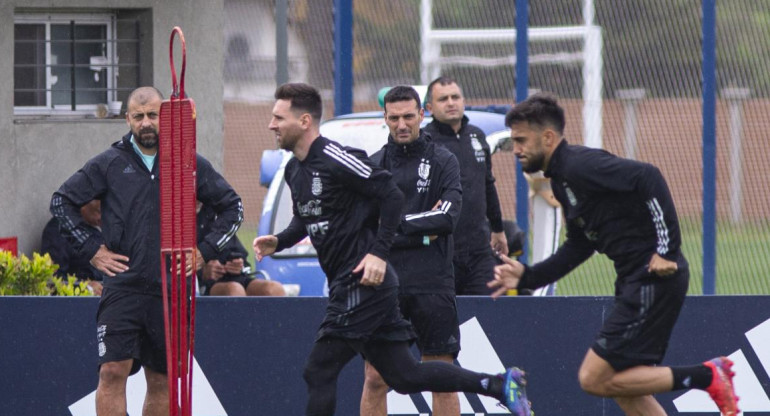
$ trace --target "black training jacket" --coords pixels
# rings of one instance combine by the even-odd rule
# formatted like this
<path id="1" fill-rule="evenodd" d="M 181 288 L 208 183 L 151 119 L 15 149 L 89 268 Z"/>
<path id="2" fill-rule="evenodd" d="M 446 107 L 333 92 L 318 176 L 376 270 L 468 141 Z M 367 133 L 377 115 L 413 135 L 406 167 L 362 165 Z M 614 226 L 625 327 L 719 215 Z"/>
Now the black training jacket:
<path id="1" fill-rule="evenodd" d="M 130 142 L 130 132 L 108 149 L 90 160 L 61 186 L 53 195 L 50 207 L 51 212 L 60 222 L 62 231 L 80 253 L 88 258 L 92 258 L 102 244 L 112 251 L 129 257 L 128 270 L 113 277 L 105 276 L 104 287 L 161 296 L 160 251 L 160 228 L 158 162 L 154 164 L 152 171 L 148 170 Z M 197 245 L 205 261 L 213 259 L 238 229 L 243 218 L 241 199 L 206 159 L 197 155 L 197 197 L 203 204 L 212 206 L 218 213 L 218 217 L 210 233 Z M 97 233 L 86 227 L 78 208 L 93 199 L 101 199 L 102 231 Z"/>
<path id="2" fill-rule="evenodd" d="M 490 246 L 490 229 L 495 232 L 503 232 L 502 216 L 499 199 L 492 170 L 490 151 L 484 132 L 477 127 L 468 123 L 468 118 L 464 115 L 460 129 L 457 134 L 450 126 L 435 119 L 425 127 L 425 132 L 430 135 L 435 142 L 443 145 L 454 154 L 460 164 L 461 182 L 463 193 L 462 211 L 455 230 L 455 250 L 456 254 L 488 251 Z M 486 223 L 485 218 L 489 219 L 489 227 Z"/>
<path id="3" fill-rule="evenodd" d="M 453 251 L 453 231 L 461 212 L 462 194 L 459 165 L 454 155 L 442 146 L 432 142 L 429 135 L 422 133 L 417 140 L 405 145 L 396 144 L 390 135 L 386 145 L 372 156 L 372 161 L 391 172 L 397 185 L 405 196 L 401 220 L 389 260 L 398 272 L 401 293 L 433 293 L 454 294 Z M 425 240 L 426 236 L 438 236 L 434 241 Z M 434 210 L 437 201 L 442 201 L 441 205 Z"/>
<path id="4" fill-rule="evenodd" d="M 394 183 L 389 172 L 373 164 L 364 151 L 343 146 L 320 135 L 312 144 L 304 161 L 291 158 L 285 167 L 285 179 L 291 190 L 294 215 L 288 227 L 277 235 L 278 241 L 276 252 L 292 246 L 308 235 L 318 254 L 319 262 L 327 277 L 331 295 L 338 285 L 349 285 L 360 280 L 361 274 L 351 275 L 352 271 L 368 252 L 386 261 L 399 223 L 403 196 Z M 398 282 L 394 274 L 386 274 L 386 279 L 379 287 L 383 288 L 397 286 Z"/>
<path id="5" fill-rule="evenodd" d="M 555 281 L 583 262 L 596 251 L 606 254 L 613 262 L 619 279 L 647 266 L 653 254 L 657 253 L 664 258 L 679 263 L 681 268 L 688 266 L 680 251 L 681 237 L 676 211 L 669 189 L 659 169 L 650 164 L 618 157 L 606 151 L 568 144 L 564 139 L 554 151 L 544 176 L 551 178 L 551 185 L 556 199 L 560 202 L 567 224 L 567 239 L 554 255 L 531 267 L 527 267 L 518 288 L 536 288 Z"/>

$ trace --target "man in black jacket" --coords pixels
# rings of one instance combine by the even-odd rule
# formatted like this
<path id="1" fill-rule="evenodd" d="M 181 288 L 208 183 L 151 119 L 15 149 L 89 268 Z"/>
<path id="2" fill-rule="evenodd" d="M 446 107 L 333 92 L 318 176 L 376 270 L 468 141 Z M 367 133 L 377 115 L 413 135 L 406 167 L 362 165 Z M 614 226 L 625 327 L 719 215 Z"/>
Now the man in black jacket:
<path id="1" fill-rule="evenodd" d="M 589 394 L 613 398 L 627 415 L 666 415 L 652 394 L 690 388 L 706 389 L 725 416 L 739 413 L 732 384 L 732 362 L 725 357 L 715 358 L 702 364 L 686 367 L 660 367 L 672 331 L 687 293 L 689 277 L 688 264 L 681 251 L 681 239 L 676 210 L 666 182 L 659 170 L 651 164 L 619 158 L 603 150 L 568 144 L 563 138 L 565 121 L 563 110 L 552 96 L 539 93 L 516 105 L 506 116 L 506 125 L 510 126 L 515 153 L 525 172 L 544 171 L 551 183 L 554 194 L 561 205 L 567 222 L 567 239 L 553 256 L 530 267 L 502 256 L 505 263 L 497 267 L 490 287 L 496 288 L 495 297 L 510 289 L 535 289 L 558 280 L 591 256 L 596 251 L 606 254 L 614 263 L 617 275 L 615 304 L 594 343 L 587 353 L 579 371 L 580 386 Z"/>
<path id="2" fill-rule="evenodd" d="M 329 303 L 304 371 L 304 378 L 308 386 L 307 416 L 332 416 L 335 410 L 337 377 L 345 365 L 359 353 L 364 355 L 390 386 L 402 393 L 464 391 L 496 397 L 518 416 L 529 416 L 530 411 L 524 390 L 523 372 L 513 367 L 499 377 L 471 372 L 447 363 L 438 361 L 418 362 L 408 348 L 415 335 L 410 325 L 401 315 L 398 304 L 398 279 L 392 267 L 386 263 L 399 224 L 404 197 L 395 184 L 389 172 L 373 164 L 363 151 L 341 145 L 319 134 L 322 104 L 319 92 L 308 84 L 292 83 L 278 87 L 269 129 L 275 132 L 279 146 L 295 155 L 286 165 L 285 178 L 291 190 L 294 215 L 288 227 L 278 234 L 257 237 L 253 244 L 257 260 L 293 245 L 308 235 L 318 253 L 319 261 L 329 282 Z"/>
<path id="3" fill-rule="evenodd" d="M 435 142 L 446 146 L 456 157 L 460 165 L 463 194 L 462 211 L 455 230 L 454 270 L 455 274 L 457 295 L 488 295 L 492 291 L 485 285 L 493 276 L 493 272 L 496 262 L 494 251 L 508 255 L 508 247 L 503 227 L 501 209 L 492 169 L 490 150 L 484 132 L 477 127 L 468 123 L 468 118 L 464 114 L 464 100 L 461 88 L 454 79 L 447 77 L 440 77 L 430 83 L 425 101 L 425 108 L 432 113 L 433 120 L 425 128 L 425 132 L 429 134 Z"/>
<path id="4" fill-rule="evenodd" d="M 390 171 L 397 185 L 405 196 L 401 222 L 397 231 L 389 260 L 399 277 L 399 305 L 403 316 L 411 322 L 418 335 L 417 342 L 423 361 L 437 360 L 453 363 L 460 350 L 460 334 L 456 306 L 452 265 L 453 241 L 453 230 L 461 211 L 462 197 L 459 166 L 455 156 L 444 147 L 436 144 L 420 128 L 423 116 L 419 95 L 412 87 L 396 86 L 384 96 L 385 120 L 390 130 L 387 144 L 371 157 L 374 163 Z M 361 404 L 361 416 L 385 416 L 387 412 L 387 386 L 367 360 L 365 367 L 366 375 Z M 454 393 L 433 393 L 433 414 L 437 416 L 460 415 L 458 394 Z"/>
<path id="5" fill-rule="evenodd" d="M 126 383 L 128 376 L 144 368 L 147 384 L 147 394 L 144 405 L 145 415 L 168 415 L 169 409 L 161 276 L 160 241 L 159 185 L 157 160 L 159 115 L 162 98 L 161 93 L 153 87 L 140 87 L 129 94 L 126 120 L 131 131 L 104 152 L 91 159 L 53 194 L 50 210 L 58 220 L 68 239 L 80 254 L 91 259 L 91 264 L 105 274 L 104 287 L 97 314 L 97 337 L 100 368 L 96 399 L 97 415 L 126 416 Z M 221 175 L 215 171 L 207 160 L 197 155 L 197 199 L 213 208 L 219 215 L 209 234 L 197 245 L 204 262 L 214 258 L 237 231 L 243 216 L 241 200 Z M 98 232 L 88 229 L 79 212 L 79 207 L 94 199 L 101 199 L 102 217 L 102 231 Z"/>
<path id="6" fill-rule="evenodd" d="M 248 254 L 245 248 L 237 238 L 231 238 L 215 258 L 205 261 L 198 259 L 198 277 L 201 287 L 201 294 L 205 296 L 287 296 L 281 283 L 271 280 L 257 278 L 251 274 L 251 267 L 247 260 Z M 217 214 L 211 207 L 198 202 L 200 208 L 197 214 L 197 223 L 198 229 L 197 236 L 200 242 L 207 236 L 216 222 Z"/>
<path id="7" fill-rule="evenodd" d="M 81 281 L 87 282 L 88 286 L 96 296 L 101 296 L 103 278 L 102 273 L 90 264 L 90 258 L 79 255 L 63 234 L 57 218 L 51 218 L 45 227 L 42 236 L 42 242 L 41 251 L 50 255 L 53 262 L 59 266 L 55 274 L 59 277 L 66 279 L 68 275 L 74 275 Z M 85 222 L 84 227 L 91 232 L 99 232 L 101 225 L 101 215 L 100 200 L 93 200 L 81 207 L 80 212 Z"/>

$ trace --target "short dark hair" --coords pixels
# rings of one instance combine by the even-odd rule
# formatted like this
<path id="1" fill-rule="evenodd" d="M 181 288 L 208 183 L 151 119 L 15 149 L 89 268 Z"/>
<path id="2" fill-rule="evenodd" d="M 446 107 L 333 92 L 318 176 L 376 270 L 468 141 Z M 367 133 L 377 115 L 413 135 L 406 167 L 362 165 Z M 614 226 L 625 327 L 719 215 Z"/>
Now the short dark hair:
<path id="1" fill-rule="evenodd" d="M 164 99 L 162 92 L 155 87 L 151 86 L 143 86 L 135 89 L 130 93 L 127 99 L 127 105 L 131 103 L 134 100 L 138 101 L 140 104 L 144 104 L 156 96 L 162 100 Z"/>
<path id="2" fill-rule="evenodd" d="M 459 88 L 459 83 L 453 78 L 449 76 L 441 76 L 431 81 L 428 85 L 427 90 L 423 105 L 427 105 L 432 99 L 432 90 L 434 85 L 438 84 L 444 86 L 453 84 L 457 84 Z"/>
<path id="3" fill-rule="evenodd" d="M 308 84 L 302 83 L 285 83 L 276 89 L 274 96 L 275 100 L 288 100 L 291 104 L 291 110 L 296 113 L 306 113 L 310 114 L 312 118 L 318 122 L 321 120 L 323 108 L 320 94 L 316 88 Z"/>
<path id="4" fill-rule="evenodd" d="M 538 93 L 517 104 L 507 112 L 505 119 L 505 126 L 510 127 L 515 123 L 526 122 L 538 125 L 542 127 L 548 126 L 553 128 L 562 136 L 565 125 L 564 109 L 557 103 L 555 96 L 547 93 Z"/>
<path id="5" fill-rule="evenodd" d="M 409 86 L 400 85 L 392 88 L 386 93 L 383 100 L 385 109 L 387 110 L 387 104 L 396 102 L 405 101 L 415 101 L 415 105 L 418 109 L 421 107 L 419 94 L 417 92 L 413 87 Z"/>

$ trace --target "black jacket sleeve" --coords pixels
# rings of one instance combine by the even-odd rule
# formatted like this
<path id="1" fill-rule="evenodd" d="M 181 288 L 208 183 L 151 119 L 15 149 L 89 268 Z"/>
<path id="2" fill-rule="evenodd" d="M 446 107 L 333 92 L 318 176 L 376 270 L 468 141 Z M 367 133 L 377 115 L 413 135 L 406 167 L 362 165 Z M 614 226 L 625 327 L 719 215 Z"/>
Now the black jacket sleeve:
<path id="1" fill-rule="evenodd" d="M 80 213 L 80 208 L 91 200 L 100 198 L 106 191 L 106 166 L 109 162 L 105 152 L 90 160 L 79 170 L 64 182 L 60 188 L 54 193 L 51 200 L 50 209 L 51 214 L 58 220 L 62 234 L 77 253 L 87 259 L 91 259 L 105 242 L 101 232 L 87 224 L 83 219 Z"/>
<path id="2" fill-rule="evenodd" d="M 300 217 L 296 204 L 291 204 L 293 215 L 289 225 L 283 230 L 276 235 L 278 242 L 276 252 L 280 251 L 293 246 L 307 236 L 307 231 Z M 288 183 L 288 178 L 291 177 L 291 173 L 297 159 L 292 159 L 286 166 L 284 173 L 284 178 Z"/>
<path id="3" fill-rule="evenodd" d="M 392 248 L 409 248 L 420 247 L 424 246 L 424 236 L 420 235 L 413 235 L 409 236 L 397 233 L 394 238 Z"/>
<path id="4" fill-rule="evenodd" d="M 449 154 L 441 172 L 439 186 L 441 193 L 439 199 L 443 202 L 440 206 L 433 210 L 409 214 L 405 215 L 400 227 L 403 234 L 408 235 L 446 235 L 452 233 L 459 218 L 462 206 L 462 189 L 460 181 L 460 174 L 459 163 L 454 155 Z"/>
<path id="5" fill-rule="evenodd" d="M 306 228 L 299 217 L 295 207 L 294 209 L 294 215 L 289 225 L 282 231 L 276 235 L 278 242 L 276 252 L 293 246 L 307 236 Z"/>
<path id="6" fill-rule="evenodd" d="M 386 260 L 393 242 L 394 236 L 401 220 L 401 211 L 404 201 L 404 196 L 393 180 L 390 172 L 374 164 L 362 150 L 347 147 L 345 151 L 356 158 L 367 167 L 357 172 L 352 170 L 347 166 L 340 164 L 332 170 L 340 181 L 360 193 L 376 200 L 378 204 L 380 217 L 377 235 L 369 253 Z"/>
<path id="7" fill-rule="evenodd" d="M 58 221 L 53 217 L 45 226 L 42 236 L 42 242 L 41 251 L 50 255 L 53 262 L 59 266 L 54 275 L 65 278 L 70 269 L 70 255 L 71 249 L 68 243 L 60 233 Z"/>
<path id="8" fill-rule="evenodd" d="M 656 253 L 669 260 L 675 261 L 681 245 L 681 236 L 676 211 L 669 188 L 660 170 L 651 164 L 617 157 L 606 152 L 595 152 L 591 154 L 592 160 L 588 162 L 584 168 L 572 168 L 566 175 L 573 181 L 590 192 L 599 193 L 633 193 L 645 202 L 652 222 L 657 230 L 657 244 Z"/>
<path id="9" fill-rule="evenodd" d="M 594 248 L 579 229 L 572 227 L 568 223 L 567 230 L 567 239 L 559 248 L 555 253 L 542 261 L 532 266 L 525 266 L 525 271 L 518 285 L 518 289 L 534 289 L 545 286 L 558 280 L 589 258 L 594 252 Z"/>
<path id="10" fill-rule="evenodd" d="M 198 156 L 197 161 L 197 199 L 214 210 L 217 217 L 211 225 L 210 232 L 200 240 L 198 247 L 205 262 L 217 258 L 219 253 L 224 249 L 229 240 L 233 237 L 243 221 L 243 209 L 241 199 L 227 182 L 211 165 L 205 158 Z"/>

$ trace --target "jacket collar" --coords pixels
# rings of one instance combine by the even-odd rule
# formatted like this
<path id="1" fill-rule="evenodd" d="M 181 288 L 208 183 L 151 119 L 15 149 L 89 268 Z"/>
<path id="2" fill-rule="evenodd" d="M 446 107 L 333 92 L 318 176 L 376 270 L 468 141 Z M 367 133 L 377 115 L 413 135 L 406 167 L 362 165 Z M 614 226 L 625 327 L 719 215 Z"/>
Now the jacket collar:
<path id="1" fill-rule="evenodd" d="M 452 127 L 449 124 L 441 122 L 434 118 L 431 122 L 436 128 L 441 135 L 449 135 L 454 136 L 458 134 L 463 131 L 469 122 L 468 116 L 464 114 L 461 122 L 461 126 L 460 130 L 456 133 Z"/>
<path id="2" fill-rule="evenodd" d="M 393 151 L 395 155 L 402 155 L 406 156 L 422 152 L 431 140 L 430 136 L 421 129 L 419 137 L 414 141 L 410 143 L 402 145 L 396 143 L 391 135 L 388 136 L 388 145 Z"/>
<path id="3" fill-rule="evenodd" d="M 566 157 L 566 151 L 568 144 L 566 139 L 562 139 L 561 143 L 557 147 L 552 154 L 547 168 L 544 173 L 545 176 L 549 178 L 559 174 L 561 170 L 562 158 Z"/>

